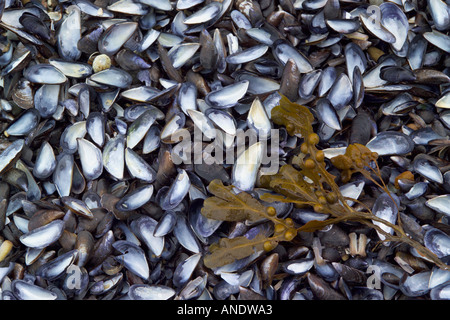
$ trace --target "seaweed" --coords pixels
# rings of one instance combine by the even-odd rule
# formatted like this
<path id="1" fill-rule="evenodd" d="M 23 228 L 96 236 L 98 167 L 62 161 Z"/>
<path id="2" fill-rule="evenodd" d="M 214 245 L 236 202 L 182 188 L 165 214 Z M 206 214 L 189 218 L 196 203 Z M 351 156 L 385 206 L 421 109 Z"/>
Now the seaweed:
<path id="1" fill-rule="evenodd" d="M 359 202 L 357 200 L 344 197 L 340 191 L 337 178 L 327 170 L 324 152 L 318 149 L 319 137 L 313 130 L 314 117 L 307 107 L 294 103 L 282 96 L 279 105 L 272 109 L 271 117 L 274 123 L 285 127 L 289 135 L 296 135 L 302 137 L 304 141 L 300 147 L 300 153 L 295 156 L 295 163 L 282 165 L 277 174 L 262 176 L 259 182 L 260 186 L 275 192 L 262 194 L 259 201 L 249 193 L 237 190 L 232 186 L 225 186 L 220 180 L 213 180 L 207 188 L 213 196 L 205 199 L 201 213 L 208 218 L 226 221 L 246 221 L 254 222 L 264 220 L 274 223 L 273 233 L 267 237 L 261 233 L 250 240 L 244 236 L 231 239 L 223 238 L 209 247 L 209 253 L 204 256 L 204 265 L 209 268 L 216 268 L 246 257 L 262 250 L 271 251 L 281 242 L 292 242 L 299 232 L 313 232 L 332 224 L 348 221 L 355 221 L 376 230 L 386 238 L 382 241 L 403 242 L 415 248 L 418 253 L 441 268 L 448 268 L 435 254 L 406 234 L 401 225 L 400 218 L 395 225 L 372 214 L 370 207 L 363 211 L 357 211 L 350 206 L 347 201 Z M 346 153 L 330 159 L 332 166 L 340 171 L 340 181 L 345 182 L 349 181 L 354 173 L 360 173 L 392 198 L 390 191 L 383 180 L 377 162 L 378 155 L 363 145 L 351 144 L 346 149 Z M 274 206 L 264 206 L 260 200 L 266 203 L 281 202 L 293 203 L 297 206 L 311 206 L 315 212 L 326 214 L 330 217 L 322 221 L 314 220 L 298 227 L 291 218 L 278 218 Z M 380 228 L 381 223 L 393 229 L 392 235 Z"/>

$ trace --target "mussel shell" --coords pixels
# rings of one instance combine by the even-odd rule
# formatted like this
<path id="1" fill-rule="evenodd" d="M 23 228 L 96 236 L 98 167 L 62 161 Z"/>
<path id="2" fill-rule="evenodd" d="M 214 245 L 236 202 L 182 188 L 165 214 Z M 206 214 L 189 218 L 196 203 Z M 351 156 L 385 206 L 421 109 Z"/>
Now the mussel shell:
<path id="1" fill-rule="evenodd" d="M 433 288 L 430 292 L 430 296 L 431 300 L 448 300 L 450 299 L 449 292 L 449 285 L 447 285 L 437 288 Z"/>
<path id="2" fill-rule="evenodd" d="M 29 109 L 33 107 L 33 103 L 34 91 L 32 85 L 28 80 L 23 79 L 19 81 L 18 81 L 13 91 L 12 98 L 13 100 L 20 108 L 25 109 Z"/>
<path id="3" fill-rule="evenodd" d="M 136 284 L 133 284 L 130 288 L 128 292 L 128 296 L 133 300 L 167 300 L 174 296 L 176 292 L 175 290 L 169 287 L 160 285 Z"/>
<path id="4" fill-rule="evenodd" d="M 385 2 L 387 3 L 383 3 L 379 6 L 381 13 L 381 21 L 382 25 L 394 35 L 395 41 L 391 44 L 394 50 L 400 51 L 402 48 L 406 40 L 409 27 L 409 23 L 405 14 L 397 5 L 389 2 Z"/>
<path id="5" fill-rule="evenodd" d="M 324 123 L 331 128 L 336 130 L 340 130 L 341 129 L 341 125 L 340 120 L 336 111 L 328 100 L 329 99 L 321 98 L 323 99 L 318 100 L 316 107 L 317 112 L 319 117 L 323 123 Z"/>
<path id="6" fill-rule="evenodd" d="M 428 285 L 431 274 L 431 271 L 424 271 L 413 275 L 405 276 L 402 280 L 400 284 L 400 288 L 403 294 L 409 297 L 421 296 L 429 292 L 429 288 Z"/>
<path id="7" fill-rule="evenodd" d="M 195 269 L 201 258 L 201 254 L 194 254 L 183 261 L 178 265 L 174 272 L 174 285 L 179 288 L 186 284 L 193 273 Z"/>
<path id="8" fill-rule="evenodd" d="M 427 42 L 421 34 L 415 36 L 409 44 L 408 52 L 407 57 L 408 62 L 412 70 L 421 68 L 423 65 L 425 55 L 427 48 Z"/>
<path id="9" fill-rule="evenodd" d="M 299 86 L 298 89 L 298 94 L 300 98 L 305 99 L 309 99 L 313 96 L 314 91 L 319 84 L 321 80 L 322 76 L 322 71 L 320 70 L 315 70 L 313 71 L 308 73 L 303 76 L 300 80 Z"/>
<path id="10" fill-rule="evenodd" d="M 99 52 L 107 55 L 111 56 L 118 52 L 125 42 L 129 40 L 132 35 L 136 30 L 139 25 L 135 22 L 130 22 L 121 22 L 113 25 L 106 30 L 101 36 L 99 40 L 98 45 Z"/>
<path id="11" fill-rule="evenodd" d="M 170 188 L 166 189 L 160 189 L 159 194 L 160 203 L 160 207 L 164 210 L 169 210 L 173 209 L 178 206 L 187 194 L 189 190 L 191 183 L 188 175 L 185 170 L 181 169 L 178 173 Z"/>
<path id="12" fill-rule="evenodd" d="M 258 97 L 253 102 L 248 113 L 247 119 L 247 123 L 250 128 L 256 131 L 257 134 L 260 139 L 265 139 L 269 138 L 272 126 L 264 108 Z"/>
<path id="13" fill-rule="evenodd" d="M 267 51 L 269 47 L 266 45 L 257 45 L 243 51 L 235 53 L 230 55 L 226 57 L 226 62 L 232 64 L 240 64 L 245 63 L 256 60 L 257 59 L 263 56 Z"/>
<path id="14" fill-rule="evenodd" d="M 172 10 L 172 5 L 170 1 L 168 0 L 140 0 L 139 2 L 143 4 L 147 5 L 159 10 L 164 11 L 168 11 Z"/>
<path id="15" fill-rule="evenodd" d="M 121 199 L 117 202 L 116 207 L 118 210 L 125 211 L 130 211 L 135 210 L 139 208 L 149 201 L 153 193 L 153 185 L 145 185 L 134 190 L 126 195 Z"/>
<path id="16" fill-rule="evenodd" d="M 86 125 L 86 121 L 79 121 L 67 127 L 63 132 L 60 139 L 60 144 L 64 151 L 72 154 L 76 152 L 78 147 L 77 140 L 79 138 L 83 138 L 87 132 Z"/>
<path id="17" fill-rule="evenodd" d="M 207 22 L 215 18 L 220 12 L 222 7 L 221 3 L 217 2 L 211 2 L 192 14 L 186 18 L 184 19 L 183 23 L 188 25 L 195 24 L 202 24 Z"/>
<path id="18" fill-rule="evenodd" d="M 167 210 L 164 214 L 159 221 L 154 231 L 154 235 L 160 237 L 164 236 L 172 232 L 177 220 L 177 215 L 178 214 L 173 211 Z"/>
<path id="19" fill-rule="evenodd" d="M 176 9 L 182 11 L 180 10 L 185 10 L 195 6 L 199 4 L 204 2 L 204 0 L 178 0 L 176 5 Z"/>
<path id="20" fill-rule="evenodd" d="M 168 52 L 168 56 L 172 63 L 174 68 L 177 69 L 181 68 L 184 65 L 191 59 L 198 50 L 200 48 L 200 44 L 198 43 L 184 43 L 182 44 L 176 45 L 171 48 Z"/>
<path id="21" fill-rule="evenodd" d="M 347 72 L 351 82 L 353 83 L 353 76 L 354 70 L 357 66 L 363 75 L 367 68 L 367 60 L 361 47 L 352 42 L 348 43 L 344 50 L 346 60 Z"/>
<path id="22" fill-rule="evenodd" d="M 78 152 L 80 159 L 82 167 L 83 172 L 83 176 L 88 180 L 93 180 L 97 178 L 101 175 L 103 171 L 103 167 L 102 154 L 101 150 L 97 147 L 91 142 L 87 140 L 82 138 L 77 138 L 78 148 Z"/>
<path id="23" fill-rule="evenodd" d="M 128 99 L 135 101 L 141 102 L 145 102 L 149 101 L 158 95 L 161 92 L 157 89 L 152 87 L 146 86 L 140 86 L 138 87 L 137 87 L 122 91 L 120 95 L 125 98 Z"/>
<path id="24" fill-rule="evenodd" d="M 108 10 L 115 12 L 127 14 L 132 15 L 142 16 L 148 13 L 149 7 L 139 2 L 131 0 L 120 0 L 115 2 L 108 6 L 107 7 Z"/>
<path id="25" fill-rule="evenodd" d="M 25 246 L 32 248 L 44 248 L 48 246 L 57 241 L 60 237 L 63 231 L 64 227 L 64 222 L 61 220 L 55 220 L 45 225 L 35 229 L 27 233 L 22 235 L 19 239 Z"/>
<path id="26" fill-rule="evenodd" d="M 223 222 L 219 220 L 209 219 L 205 217 L 205 216 L 201 214 L 201 209 L 203 205 L 203 199 L 197 199 L 192 201 L 190 206 L 188 219 L 194 231 L 197 235 L 201 237 L 200 239 L 209 237 L 219 228 L 222 223 Z"/>
<path id="27" fill-rule="evenodd" d="M 77 48 L 83 53 L 90 54 L 92 54 L 96 52 L 98 48 L 98 41 L 101 35 L 104 31 L 104 28 L 100 25 L 98 25 L 86 32 L 84 34 L 80 39 L 77 44 Z"/>
<path id="28" fill-rule="evenodd" d="M 59 59 L 49 59 L 49 64 L 53 65 L 55 67 L 63 73 L 66 77 L 77 78 L 85 78 L 91 75 L 93 71 L 91 65 L 87 64 L 88 63 L 70 62 Z"/>
<path id="29" fill-rule="evenodd" d="M 38 8 L 37 7 L 21 8 L 15 9 L 11 8 L 11 10 L 5 10 L 5 8 L 9 7 L 8 2 L 7 4 L 4 0 L 1 6 L 2 8 L 0 18 L 1 16 L 1 21 L 7 25 L 12 26 L 18 28 L 24 28 L 20 21 L 20 17 L 25 14 L 30 14 L 37 17 L 40 17 L 40 12 Z"/>
<path id="30" fill-rule="evenodd" d="M 73 178 L 74 159 L 72 154 L 64 153 L 58 157 L 56 167 L 53 173 L 53 182 L 59 195 L 62 197 L 65 196 L 69 196 L 71 190 Z"/>
<path id="31" fill-rule="evenodd" d="M 265 77 L 261 77 L 260 75 L 242 70 L 238 70 L 236 73 L 236 81 L 248 81 L 249 83 L 247 91 L 249 94 L 258 95 L 266 94 L 270 93 L 275 92 L 280 89 L 280 83 L 276 81 L 271 78 Z"/>
<path id="32" fill-rule="evenodd" d="M 113 243 L 113 247 L 117 250 L 123 254 L 114 258 L 121 263 L 129 270 L 133 273 L 145 280 L 148 279 L 150 272 L 149 266 L 143 249 L 133 243 L 128 241 L 121 240 Z"/>
<path id="33" fill-rule="evenodd" d="M 425 158 L 417 157 L 416 157 L 413 162 L 413 167 L 414 171 L 421 175 L 430 180 L 438 183 L 441 184 L 443 183 L 443 176 L 438 167 L 436 166 Z"/>
<path id="34" fill-rule="evenodd" d="M 412 71 L 406 68 L 401 67 L 397 66 L 385 66 L 387 67 L 382 67 L 380 70 L 380 78 L 389 82 L 397 83 L 399 82 L 412 81 L 416 80 L 416 77 Z"/>
<path id="35" fill-rule="evenodd" d="M 386 193 L 382 193 L 376 200 L 373 206 L 372 211 L 375 216 L 391 223 L 391 224 L 395 224 L 397 220 L 398 210 L 398 206 L 400 202 L 397 196 L 393 195 L 392 197 Z M 394 231 L 391 227 L 387 226 L 381 222 L 373 221 L 374 224 L 379 226 L 382 230 L 391 235 Z M 385 240 L 386 236 L 377 230 L 377 232 L 381 240 Z"/>
<path id="36" fill-rule="evenodd" d="M 249 85 L 249 81 L 244 80 L 230 85 L 218 90 L 210 92 L 206 95 L 205 100 L 209 105 L 215 108 L 229 108 L 237 104 L 240 99 L 246 94 Z"/>
<path id="37" fill-rule="evenodd" d="M 427 201 L 425 204 L 432 209 L 440 213 L 450 216 L 450 195 L 446 194 L 447 195 L 440 195 L 433 198 Z"/>
<path id="38" fill-rule="evenodd" d="M 16 58 L 11 59 L 9 63 L 3 68 L 2 67 L 1 76 L 4 76 L 13 72 L 19 71 L 25 68 L 28 63 L 30 60 L 31 56 L 31 52 L 28 50 L 23 53 L 23 54 Z"/>
<path id="39" fill-rule="evenodd" d="M 99 112 L 93 112 L 91 113 L 90 113 L 86 120 L 86 130 L 92 140 L 97 146 L 101 147 L 104 145 L 106 138 L 105 133 L 105 129 L 106 123 L 105 118 L 103 114 Z"/>
<path id="40" fill-rule="evenodd" d="M 450 26 L 450 12 L 448 6 L 444 1 L 438 0 L 427 0 L 429 11 L 431 15 L 434 22 L 434 24 L 437 30 L 442 31 L 448 30 Z"/>
<path id="41" fill-rule="evenodd" d="M 161 131 L 160 136 L 161 142 L 168 143 L 174 143 L 179 142 L 179 138 L 178 134 L 183 130 L 186 122 L 186 117 L 184 113 L 180 111 L 180 112 L 175 113 L 166 123 L 166 124 Z"/>
<path id="42" fill-rule="evenodd" d="M 244 191 L 248 191 L 252 190 L 255 184 L 257 176 L 262 160 L 264 153 L 264 146 L 262 142 L 257 142 L 241 153 L 237 158 L 233 168 L 231 180 L 232 185 L 240 190 Z"/>
<path id="43" fill-rule="evenodd" d="M 221 129 L 226 133 L 232 136 L 236 134 L 237 127 L 236 129 L 236 122 L 234 118 L 230 114 L 225 111 L 211 108 L 207 110 L 205 114 L 215 125 Z"/>
<path id="44" fill-rule="evenodd" d="M 195 85 L 191 82 L 184 82 L 180 87 L 178 93 L 178 103 L 183 112 L 187 115 L 188 114 L 188 110 L 196 110 L 197 108 L 197 89 Z"/>
<path id="45" fill-rule="evenodd" d="M 96 83 L 101 84 L 108 86 L 122 88 L 126 88 L 130 86 L 132 82 L 132 78 L 130 74 L 123 70 L 115 67 L 111 67 L 111 68 L 98 72 L 92 75 L 88 78 Z"/>
<path id="46" fill-rule="evenodd" d="M 293 59 L 297 65 L 298 68 L 301 73 L 311 72 L 313 69 L 312 65 L 304 55 L 289 44 L 282 40 L 278 40 L 274 43 L 273 47 L 273 53 L 276 59 L 282 64 L 285 65 L 288 59 Z"/>
<path id="47" fill-rule="evenodd" d="M 34 98 L 35 109 L 39 111 L 41 117 L 45 118 L 49 118 L 57 111 L 60 91 L 60 85 L 44 84 L 36 91 Z"/>
<path id="48" fill-rule="evenodd" d="M 348 76 L 343 72 L 336 80 L 328 93 L 327 98 L 337 111 L 343 108 L 352 100 L 353 96 L 353 92 L 352 85 Z"/>
<path id="49" fill-rule="evenodd" d="M 330 19 L 326 20 L 327 25 L 332 29 L 339 33 L 344 34 L 348 34 L 352 33 L 356 31 L 360 28 L 360 22 L 358 18 L 353 18 L 355 19 Z"/>
<path id="50" fill-rule="evenodd" d="M 36 158 L 35 165 L 33 168 L 33 174 L 36 178 L 41 179 L 45 179 L 49 177 L 54 171 L 56 167 L 56 160 L 53 149 L 50 144 L 46 141 L 44 141 L 38 153 Z"/>
<path id="51" fill-rule="evenodd" d="M 186 249 L 195 254 L 200 253 L 202 249 L 192 229 L 188 223 L 187 219 L 181 215 L 177 215 L 177 221 L 174 228 L 173 232 L 176 238 L 181 245 Z"/>
<path id="52" fill-rule="evenodd" d="M 48 262 L 39 267 L 36 271 L 36 273 L 38 276 L 51 281 L 57 279 L 63 275 L 66 271 L 69 266 L 73 263 L 76 258 L 78 253 L 77 250 L 72 250 L 67 252 Z"/>
<path id="53" fill-rule="evenodd" d="M 153 124 L 156 119 L 155 112 L 151 109 L 141 114 L 132 124 L 128 127 L 127 132 L 126 144 L 128 148 L 133 149 L 145 136 L 150 128 Z"/>
<path id="54" fill-rule="evenodd" d="M 131 229 L 136 236 L 142 241 L 143 241 L 148 248 L 152 251 L 155 256 L 160 256 L 164 248 L 164 237 L 158 237 L 154 236 L 154 231 L 157 225 L 157 221 L 147 216 L 144 216 L 132 221 L 130 225 Z"/>
<path id="55" fill-rule="evenodd" d="M 71 61 L 75 61 L 79 59 L 81 55 L 81 52 L 78 48 L 77 44 L 81 37 L 81 11 L 77 5 L 71 5 L 68 9 L 69 13 L 60 25 L 57 36 L 57 44 L 58 50 L 60 57 L 66 60 Z"/>
<path id="56" fill-rule="evenodd" d="M 282 268 L 286 273 L 300 276 L 305 274 L 313 267 L 314 263 L 314 259 L 310 258 L 303 258 L 305 259 L 300 259 L 292 260 L 283 264 Z"/>
<path id="57" fill-rule="evenodd" d="M 450 53 L 450 37 L 447 35 L 436 30 L 434 30 L 430 32 L 425 32 L 423 35 L 425 39 L 433 45 L 437 46 L 439 48 L 444 51 L 448 53 Z"/>
<path id="58" fill-rule="evenodd" d="M 129 71 L 136 71 L 144 69 L 149 69 L 151 66 L 144 58 L 135 53 L 128 49 L 121 49 L 115 56 L 115 60 L 119 65 L 122 69 Z"/>
<path id="59" fill-rule="evenodd" d="M 25 136 L 29 134 L 38 124 L 40 120 L 40 115 L 37 109 L 29 109 L 24 112 L 15 120 L 8 127 L 4 132 L 5 136 Z"/>
<path id="60" fill-rule="evenodd" d="M 76 0 L 75 2 L 82 12 L 87 14 L 91 16 L 106 18 L 113 18 L 113 14 L 107 10 L 100 7 L 86 0 Z"/>
<path id="61" fill-rule="evenodd" d="M 213 123 L 212 122 L 205 114 L 199 111 L 193 109 L 189 109 L 188 111 L 187 109 L 188 114 L 194 123 L 196 127 L 200 129 L 205 136 L 210 139 L 214 139 L 216 136 L 216 130 Z"/>
<path id="62" fill-rule="evenodd" d="M 136 178 L 148 183 L 152 183 L 156 178 L 156 173 L 154 169 L 144 160 L 135 152 L 129 148 L 125 148 L 125 161 L 128 171 L 132 177 Z"/>
<path id="63" fill-rule="evenodd" d="M 333 67 L 328 67 L 323 70 L 322 69 L 319 85 L 318 83 L 317 93 L 319 97 L 323 97 L 328 91 L 331 88 L 337 77 L 336 69 Z"/>
<path id="64" fill-rule="evenodd" d="M 95 218 L 92 212 L 89 208 L 82 200 L 68 196 L 64 196 L 66 197 L 61 197 L 61 201 L 64 206 L 69 210 L 74 213 L 79 215 L 85 218 L 91 219 Z"/>
<path id="65" fill-rule="evenodd" d="M 20 300 L 57 300 L 57 294 L 49 290 L 43 288 L 39 286 L 28 282 L 24 280 L 17 279 L 12 281 L 11 286 L 12 291 L 16 297 Z"/>
<path id="66" fill-rule="evenodd" d="M 400 132 L 388 131 L 384 132 L 381 132 L 375 137 L 369 141 L 366 145 L 371 151 L 375 152 L 379 155 L 402 155 L 410 153 L 414 148 L 414 143 L 410 137 Z"/>

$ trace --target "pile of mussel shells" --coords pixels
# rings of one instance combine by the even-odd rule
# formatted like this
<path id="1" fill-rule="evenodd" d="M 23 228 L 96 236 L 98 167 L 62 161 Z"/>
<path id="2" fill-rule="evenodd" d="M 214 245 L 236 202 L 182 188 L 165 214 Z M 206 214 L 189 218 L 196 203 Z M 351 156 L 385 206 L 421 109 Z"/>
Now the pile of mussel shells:
<path id="1" fill-rule="evenodd" d="M 267 221 L 230 223 L 204 218 L 201 210 L 209 182 L 217 178 L 257 197 L 271 191 L 257 187 L 262 168 L 261 164 L 188 162 L 183 149 L 177 149 L 182 134 L 200 129 L 205 137 L 188 145 L 200 151 L 200 158 L 207 158 L 207 146 L 221 134 L 224 150 L 235 150 L 237 130 L 254 129 L 260 140 L 271 143 L 270 129 L 278 129 L 279 146 L 274 152 L 281 166 L 298 153 L 303 136 L 290 136 L 271 121 L 271 112 L 282 96 L 308 107 L 315 116 L 314 126 L 327 159 L 343 153 L 350 143 L 361 143 L 379 154 L 379 166 L 392 196 L 388 196 L 364 177 L 356 176 L 340 190 L 357 211 L 370 207 L 375 215 L 393 223 L 400 221 L 405 232 L 448 264 L 450 252 L 450 141 L 450 1 L 438 0 L 359 1 L 355 0 L 47 0 L 0 0 L 0 286 L 2 299 L 119 299 L 123 300 L 264 299 L 297 300 L 332 299 L 450 299 L 450 271 L 438 268 L 408 245 L 386 241 L 382 234 L 356 223 L 341 223 L 313 233 L 300 233 L 293 243 L 281 244 L 271 252 L 257 252 L 246 258 L 213 270 L 204 267 L 202 257 L 219 238 L 273 233 Z M 279 217 L 291 217 L 298 226 L 312 220 L 327 219 L 326 215 L 284 203 L 273 203 Z M 248 146 L 247 153 L 259 152 L 259 145 Z M 393 231 L 380 225 L 388 233 Z"/>

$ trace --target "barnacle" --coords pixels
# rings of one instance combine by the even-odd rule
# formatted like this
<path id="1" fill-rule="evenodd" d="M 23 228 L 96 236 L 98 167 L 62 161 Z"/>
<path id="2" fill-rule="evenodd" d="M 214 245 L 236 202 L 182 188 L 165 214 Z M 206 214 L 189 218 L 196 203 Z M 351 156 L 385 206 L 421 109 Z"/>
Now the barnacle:
<path id="1" fill-rule="evenodd" d="M 262 176 L 259 183 L 262 187 L 276 192 L 261 195 L 260 200 L 270 203 L 275 201 L 293 203 L 298 206 L 311 206 L 315 212 L 329 214 L 329 218 L 323 221 L 314 220 L 297 227 L 290 218 L 283 219 L 276 217 L 276 211 L 272 206 L 266 207 L 258 200 L 246 192 L 240 192 L 231 186 L 224 186 L 220 180 L 213 180 L 207 188 L 214 196 L 205 200 L 202 214 L 209 218 L 227 221 L 260 221 L 264 219 L 272 222 L 274 226 L 272 235 L 266 236 L 261 233 L 251 239 L 242 236 L 232 239 L 223 238 L 217 243 L 210 246 L 209 253 L 204 258 L 205 267 L 215 268 L 249 256 L 261 250 L 271 251 L 282 241 L 292 242 L 299 232 L 313 232 L 321 229 L 328 225 L 346 221 L 356 221 L 372 228 L 384 235 L 386 241 L 404 242 L 413 247 L 421 254 L 442 268 L 448 268 L 432 252 L 406 234 L 399 223 L 393 224 L 374 215 L 369 208 L 363 212 L 354 210 L 348 203 L 340 191 L 336 177 L 327 170 L 323 151 L 316 148 L 320 138 L 313 130 L 312 125 L 314 118 L 308 108 L 289 101 L 286 97 L 282 96 L 279 105 L 272 109 L 272 119 L 275 124 L 285 126 L 289 134 L 302 137 L 304 141 L 300 147 L 300 155 L 297 155 L 295 164 L 284 164 L 276 174 Z M 341 172 L 341 182 L 349 181 L 354 173 L 361 173 L 390 196 L 390 192 L 383 181 L 377 163 L 378 155 L 363 145 L 353 144 L 348 146 L 345 153 L 331 159 L 331 164 Z M 387 233 L 380 227 L 380 223 L 394 229 L 394 234 Z"/>

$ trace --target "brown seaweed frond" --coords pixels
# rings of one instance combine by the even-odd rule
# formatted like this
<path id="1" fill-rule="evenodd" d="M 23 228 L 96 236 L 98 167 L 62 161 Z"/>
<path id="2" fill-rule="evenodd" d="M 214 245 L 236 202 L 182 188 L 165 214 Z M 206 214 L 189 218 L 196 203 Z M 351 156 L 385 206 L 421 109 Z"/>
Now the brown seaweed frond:
<path id="1" fill-rule="evenodd" d="M 348 221 L 358 222 L 376 230 L 385 237 L 385 241 L 403 242 L 413 247 L 425 258 L 432 261 L 441 268 L 448 268 L 437 256 L 420 243 L 414 240 L 405 233 L 399 221 L 395 224 L 375 216 L 369 208 L 363 212 L 354 210 L 340 191 L 336 178 L 327 169 L 324 152 L 318 149 L 319 137 L 314 131 L 312 125 L 314 118 L 308 108 L 289 101 L 286 97 L 282 96 L 279 105 L 272 109 L 272 119 L 276 125 L 285 126 L 288 134 L 302 137 L 304 141 L 300 146 L 301 155 L 296 162 L 297 167 L 290 164 L 283 165 L 277 174 L 263 176 L 260 182 L 261 186 L 275 192 L 262 194 L 259 201 L 247 192 L 236 192 L 233 186 L 224 186 L 220 180 L 213 180 L 207 189 L 214 195 L 205 200 L 202 214 L 211 219 L 227 221 L 247 221 L 254 222 L 264 220 L 272 222 L 274 226 L 272 235 L 259 234 L 251 240 L 243 236 L 232 239 L 224 238 L 209 247 L 209 252 L 204 258 L 205 267 L 215 268 L 249 256 L 262 250 L 269 251 L 274 249 L 280 242 L 293 240 L 299 232 L 312 232 L 322 229 L 328 225 Z M 331 159 L 331 164 L 341 172 L 341 182 L 348 182 L 354 173 L 359 173 L 372 182 L 392 198 L 389 190 L 383 180 L 377 162 L 378 155 L 359 143 L 348 146 L 345 153 Z M 260 200 L 267 203 L 278 202 L 293 203 L 298 206 L 310 206 L 316 212 L 330 215 L 325 221 L 314 220 L 297 227 L 291 218 L 282 219 L 277 217 L 274 207 L 264 206 Z M 392 228 L 393 234 L 384 231 L 380 224 Z"/>

